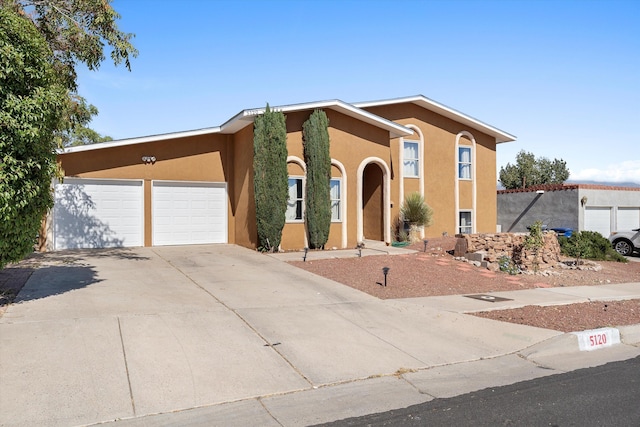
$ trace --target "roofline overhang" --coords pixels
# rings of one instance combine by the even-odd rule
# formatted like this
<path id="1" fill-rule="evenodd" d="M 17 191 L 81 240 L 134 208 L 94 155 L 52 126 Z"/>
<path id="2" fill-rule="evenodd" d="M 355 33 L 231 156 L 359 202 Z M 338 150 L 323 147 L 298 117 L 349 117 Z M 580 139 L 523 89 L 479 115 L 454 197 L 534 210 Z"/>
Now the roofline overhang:
<path id="1" fill-rule="evenodd" d="M 413 135 L 413 130 L 394 122 L 339 100 L 328 100 L 324 101 L 269 107 L 273 111 L 277 111 L 285 113 L 319 109 L 330 109 L 388 131 L 391 137 L 394 138 Z M 264 114 L 266 107 L 264 108 L 248 109 L 242 111 L 221 126 L 221 133 L 234 133 L 253 123 L 255 117 Z"/>
<path id="2" fill-rule="evenodd" d="M 466 125 L 473 129 L 480 131 L 495 138 L 497 143 L 511 142 L 516 140 L 517 137 L 472 117 L 464 114 L 456 110 L 439 103 L 422 95 L 375 101 L 353 103 L 352 105 L 356 107 L 365 109 L 371 107 L 405 103 L 413 103 L 417 105 L 441 115 L 445 117 Z"/>
<path id="3" fill-rule="evenodd" d="M 202 135 L 221 133 L 221 127 L 205 128 L 187 131 L 177 132 L 162 134 L 140 137 L 117 140 L 100 143 L 78 146 L 67 147 L 58 150 L 58 154 L 62 154 L 79 152 L 118 147 L 122 146 L 131 145 L 174 139 L 184 138 Z"/>

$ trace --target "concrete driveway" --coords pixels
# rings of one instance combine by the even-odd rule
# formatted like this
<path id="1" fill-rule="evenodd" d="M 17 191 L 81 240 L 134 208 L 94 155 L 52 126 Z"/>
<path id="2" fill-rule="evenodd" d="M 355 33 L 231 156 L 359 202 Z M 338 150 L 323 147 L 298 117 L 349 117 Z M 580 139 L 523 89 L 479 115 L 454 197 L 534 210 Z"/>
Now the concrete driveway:
<path id="1" fill-rule="evenodd" d="M 230 245 L 209 245 L 47 253 L 41 268 L 35 271 L 16 300 L 0 320 L 0 425 L 79 425 L 134 418 L 220 404 L 241 405 L 253 424 L 302 425 L 366 411 L 384 410 L 422 402 L 435 397 L 433 374 L 443 371 L 424 369 L 506 357 L 521 376 L 529 378 L 554 373 L 518 359 L 513 353 L 563 334 L 553 331 L 496 322 L 443 309 L 444 299 L 428 305 L 422 301 L 383 301 L 250 250 Z M 384 404 L 354 412 L 350 407 L 329 418 L 320 416 L 329 392 L 344 406 L 360 380 L 371 379 L 365 387 L 383 396 Z M 414 372 L 415 385 L 397 379 L 398 372 Z M 305 401 L 318 413 L 300 418 Z M 294 396 L 288 418 L 284 397 Z M 277 424 L 273 414 L 283 410 Z M 510 372 L 505 365 L 499 371 Z M 487 304 L 473 301 L 464 304 Z"/>

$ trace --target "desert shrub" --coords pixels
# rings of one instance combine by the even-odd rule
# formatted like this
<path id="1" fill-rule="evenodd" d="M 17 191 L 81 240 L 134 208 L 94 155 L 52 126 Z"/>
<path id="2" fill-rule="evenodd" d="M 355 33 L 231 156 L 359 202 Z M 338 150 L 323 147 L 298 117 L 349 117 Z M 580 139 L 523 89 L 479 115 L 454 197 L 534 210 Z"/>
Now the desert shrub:
<path id="1" fill-rule="evenodd" d="M 503 254 L 498 260 L 499 267 L 500 271 L 505 272 L 511 275 L 516 275 L 520 273 L 520 269 L 518 265 L 513 261 L 513 259 Z"/>
<path id="2" fill-rule="evenodd" d="M 578 263 L 580 258 L 595 260 L 601 260 L 623 262 L 629 262 L 626 258 L 615 251 L 609 241 L 598 232 L 589 231 L 575 232 L 568 238 L 561 236 L 558 239 L 562 254 L 568 256 L 575 257 Z"/>
<path id="3" fill-rule="evenodd" d="M 423 226 L 427 227 L 431 225 L 433 216 L 433 211 L 431 207 L 425 203 L 423 196 L 419 193 L 415 192 L 406 196 L 403 204 L 400 209 L 403 220 L 410 224 L 414 224 L 418 226 Z"/>
<path id="4" fill-rule="evenodd" d="M 392 240 L 395 242 L 409 242 L 409 234 L 405 226 L 405 222 L 398 217 L 396 217 L 392 224 L 391 229 Z"/>
<path id="5" fill-rule="evenodd" d="M 542 230 L 542 221 L 537 221 L 531 225 L 529 235 L 526 236 L 523 243 L 523 247 L 528 250 L 532 251 L 534 255 L 534 261 L 533 263 L 534 271 L 538 271 L 539 265 L 539 255 L 540 251 L 544 246 L 544 236 Z"/>

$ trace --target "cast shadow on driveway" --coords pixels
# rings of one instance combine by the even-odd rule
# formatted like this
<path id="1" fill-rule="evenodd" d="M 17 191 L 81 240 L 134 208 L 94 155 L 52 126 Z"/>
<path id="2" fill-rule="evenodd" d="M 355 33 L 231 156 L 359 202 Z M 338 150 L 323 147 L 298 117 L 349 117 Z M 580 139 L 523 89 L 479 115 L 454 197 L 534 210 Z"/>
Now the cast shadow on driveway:
<path id="1" fill-rule="evenodd" d="M 28 281 L 24 286 L 15 299 L 14 303 L 25 302 L 61 294 L 86 287 L 101 281 L 97 277 L 95 269 L 89 266 L 71 265 L 67 266 L 43 266 L 34 271 Z"/>
<path id="2" fill-rule="evenodd" d="M 88 249 L 70 250 L 32 254 L 17 267 L 8 267 L 0 271 L 0 292 L 3 297 L 0 301 L 0 305 L 5 305 L 12 302 L 18 303 L 40 299 L 77 290 L 102 281 L 98 279 L 96 269 L 84 260 L 87 258 L 96 259 L 106 258 L 127 261 L 145 261 L 151 259 L 127 248 L 114 248 L 110 249 Z"/>

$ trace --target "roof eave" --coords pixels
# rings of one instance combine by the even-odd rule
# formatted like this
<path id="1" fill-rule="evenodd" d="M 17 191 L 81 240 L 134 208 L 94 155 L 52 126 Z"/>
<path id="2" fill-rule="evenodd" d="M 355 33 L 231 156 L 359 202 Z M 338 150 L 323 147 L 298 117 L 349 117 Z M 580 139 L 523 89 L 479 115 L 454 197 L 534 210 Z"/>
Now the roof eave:
<path id="1" fill-rule="evenodd" d="M 58 154 L 63 154 L 88 151 L 102 149 L 118 147 L 128 145 L 142 144 L 143 143 L 161 141 L 171 139 L 176 139 L 202 135 L 220 133 L 221 129 L 220 127 L 213 127 L 186 131 L 162 134 L 140 137 L 117 140 L 100 143 L 86 145 L 66 147 L 62 149 L 58 150 Z"/>
<path id="2" fill-rule="evenodd" d="M 392 138 L 413 135 L 414 131 L 404 126 L 384 118 L 380 117 L 365 110 L 358 108 L 339 100 L 328 100 L 308 103 L 269 107 L 271 110 L 285 113 L 308 110 L 323 109 L 331 109 L 377 127 L 387 130 Z M 257 108 L 242 111 L 221 126 L 223 133 L 234 133 L 252 123 L 255 118 L 265 112 L 266 108 Z"/>
<path id="3" fill-rule="evenodd" d="M 478 130 L 495 138 L 497 143 L 511 142 L 516 140 L 517 137 L 485 123 L 479 120 L 430 99 L 422 95 L 384 100 L 355 103 L 352 104 L 359 108 L 364 108 L 387 105 L 405 103 L 413 103 L 443 116 L 464 124 L 474 129 Z"/>

